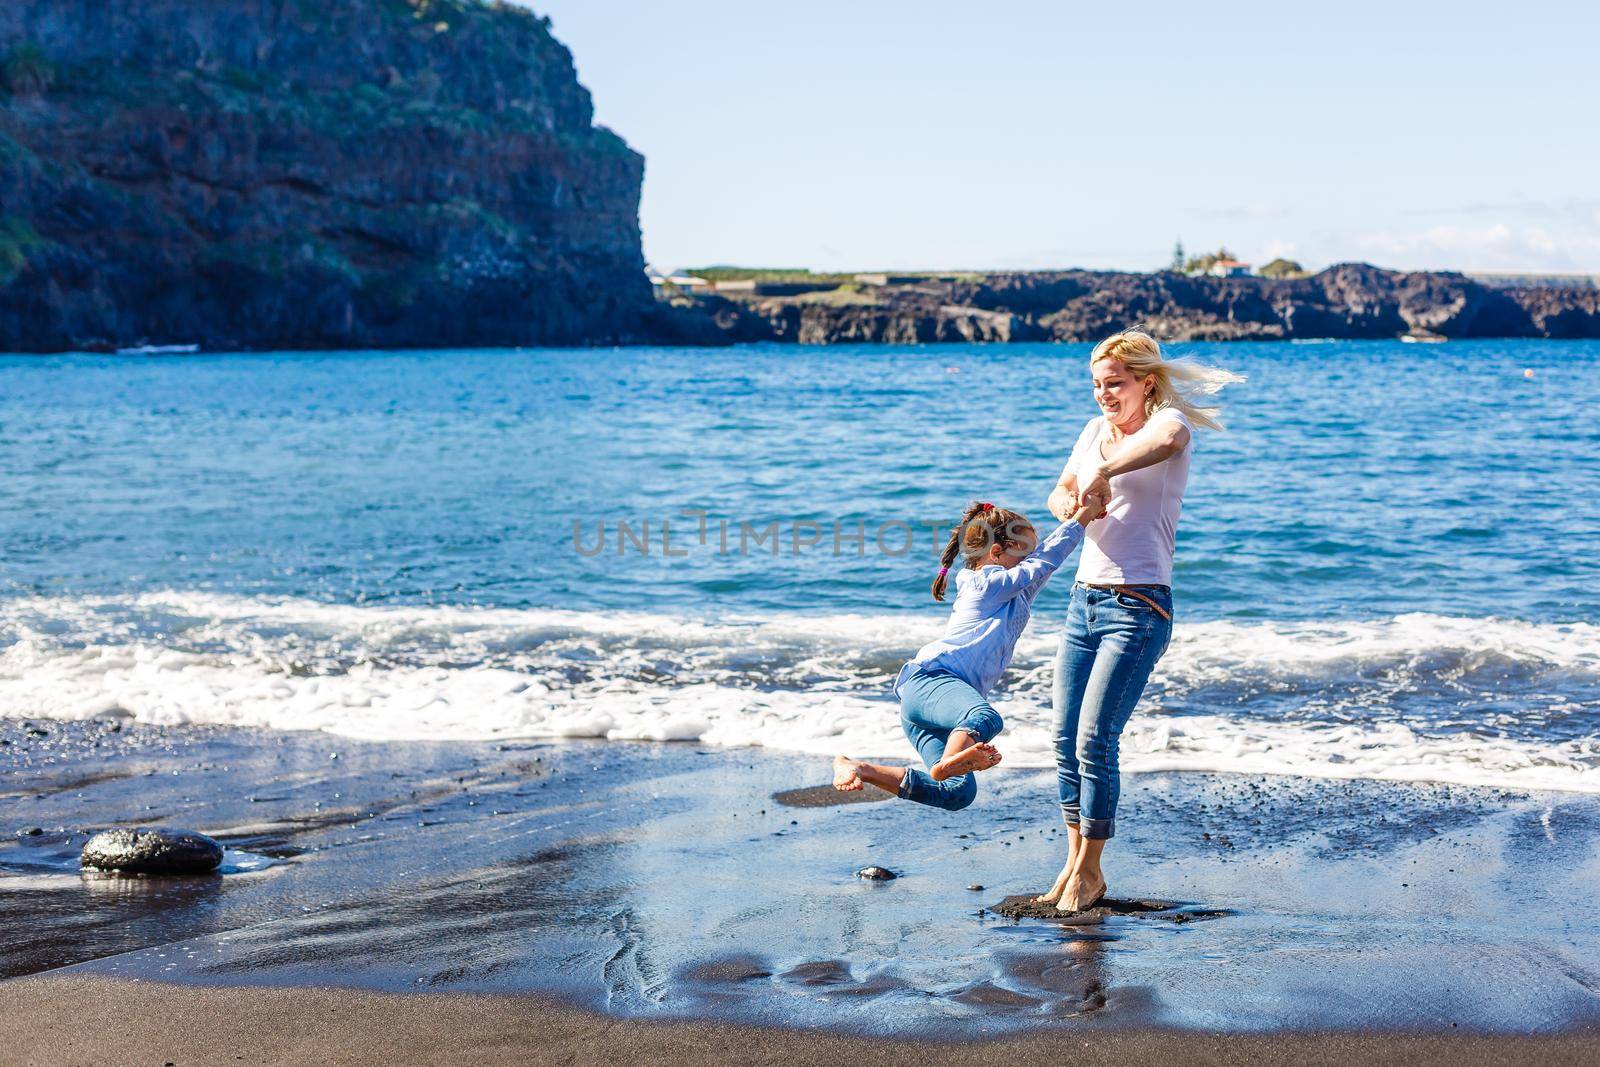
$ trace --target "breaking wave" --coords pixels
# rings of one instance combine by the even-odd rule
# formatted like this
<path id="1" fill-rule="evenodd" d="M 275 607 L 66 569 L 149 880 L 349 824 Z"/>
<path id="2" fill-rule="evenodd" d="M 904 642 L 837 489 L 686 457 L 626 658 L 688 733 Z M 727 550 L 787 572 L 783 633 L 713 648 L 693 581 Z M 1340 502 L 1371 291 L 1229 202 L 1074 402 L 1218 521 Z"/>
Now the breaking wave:
<path id="1" fill-rule="evenodd" d="M 129 598 L 32 598 L 0 604 L 0 714 L 71 719 L 118 716 L 159 724 L 205 723 L 316 730 L 373 739 L 583 738 L 673 740 L 809 752 L 910 756 L 888 687 L 902 660 L 942 626 L 935 615 L 774 615 L 707 620 L 639 613 L 345 605 L 162 591 Z M 1130 771 L 1197 770 L 1389 779 L 1600 792 L 1600 626 L 1409 614 L 1367 621 L 1182 623 L 1123 739 L 1123 766 Z M 1011 765 L 1051 765 L 1051 623 L 1041 617 L 1020 647 L 1008 681 L 993 697 L 1008 724 L 1001 744 Z"/>

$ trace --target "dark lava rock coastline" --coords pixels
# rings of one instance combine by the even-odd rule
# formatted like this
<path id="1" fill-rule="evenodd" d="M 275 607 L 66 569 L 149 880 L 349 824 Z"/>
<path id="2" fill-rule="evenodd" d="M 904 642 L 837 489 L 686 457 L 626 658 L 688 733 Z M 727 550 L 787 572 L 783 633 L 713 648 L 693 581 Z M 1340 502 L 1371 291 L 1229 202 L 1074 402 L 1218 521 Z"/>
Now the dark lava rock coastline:
<path id="1" fill-rule="evenodd" d="M 920 279 L 896 285 L 858 286 L 847 301 L 830 302 L 806 295 L 777 297 L 714 294 L 683 304 L 681 314 L 700 316 L 731 340 L 796 342 L 805 344 L 1060 341 L 1092 341 L 1140 321 L 1164 339 L 1186 340 L 1380 339 L 1410 334 L 1439 338 L 1600 338 L 1600 288 L 1494 288 L 1456 273 L 1404 273 L 1351 262 L 1299 279 L 1192 277 L 1164 271 L 1150 274 L 1079 271 L 1012 273 Z"/>
<path id="2" fill-rule="evenodd" d="M 644 160 L 611 131 L 594 125 L 591 99 L 547 21 L 517 6 L 447 0 L 12 0 L 0 7 L 0 351 L 47 351 L 195 342 L 208 349 L 612 343 L 653 337 L 656 310 L 643 269 L 637 212 Z"/>

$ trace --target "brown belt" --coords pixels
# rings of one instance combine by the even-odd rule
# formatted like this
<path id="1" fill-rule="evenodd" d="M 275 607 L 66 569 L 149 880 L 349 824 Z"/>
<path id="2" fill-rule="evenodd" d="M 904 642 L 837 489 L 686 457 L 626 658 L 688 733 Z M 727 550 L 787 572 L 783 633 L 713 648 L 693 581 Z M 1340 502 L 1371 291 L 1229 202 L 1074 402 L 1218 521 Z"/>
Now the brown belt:
<path id="1" fill-rule="evenodd" d="M 1150 606 L 1165 621 L 1172 622 L 1172 617 L 1169 612 L 1150 597 L 1127 585 L 1101 585 L 1090 583 L 1082 583 L 1091 588 L 1109 590 L 1135 597 Z"/>

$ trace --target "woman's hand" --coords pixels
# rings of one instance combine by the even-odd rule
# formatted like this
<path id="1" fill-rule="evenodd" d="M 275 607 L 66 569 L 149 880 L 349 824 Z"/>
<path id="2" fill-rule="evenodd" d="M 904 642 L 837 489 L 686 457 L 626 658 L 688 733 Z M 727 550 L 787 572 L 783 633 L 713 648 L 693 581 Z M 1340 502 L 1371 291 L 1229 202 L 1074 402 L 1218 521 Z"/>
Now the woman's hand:
<path id="1" fill-rule="evenodd" d="M 1104 464 L 1091 469 L 1087 483 L 1080 488 L 1079 498 L 1093 496 L 1101 500 L 1102 514 L 1105 503 L 1111 499 L 1112 491 L 1109 483 L 1111 475 Z"/>
<path id="2" fill-rule="evenodd" d="M 1058 484 L 1048 498 L 1048 508 L 1058 521 L 1067 521 L 1078 508 L 1078 498 L 1077 479 L 1075 475 L 1066 475 Z"/>

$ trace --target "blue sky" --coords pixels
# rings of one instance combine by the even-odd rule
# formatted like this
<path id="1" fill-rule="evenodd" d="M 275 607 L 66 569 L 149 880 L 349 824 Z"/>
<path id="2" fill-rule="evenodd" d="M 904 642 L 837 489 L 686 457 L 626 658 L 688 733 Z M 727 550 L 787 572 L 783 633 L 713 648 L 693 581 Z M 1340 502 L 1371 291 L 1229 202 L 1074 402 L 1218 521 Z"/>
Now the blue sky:
<path id="1" fill-rule="evenodd" d="M 529 0 L 571 50 L 598 117 L 647 157 L 642 216 L 646 256 L 660 268 L 715 263 L 831 268 L 1152 268 L 1166 263 L 1177 238 L 1192 252 L 1223 244 L 1256 264 L 1284 254 L 1313 267 L 1356 258 L 1395 268 L 1600 272 L 1600 4 L 1354 1 L 1312 6 L 1283 3 L 965 3 L 808 0 L 799 6 L 700 0 L 678 4 L 632 0 Z"/>

